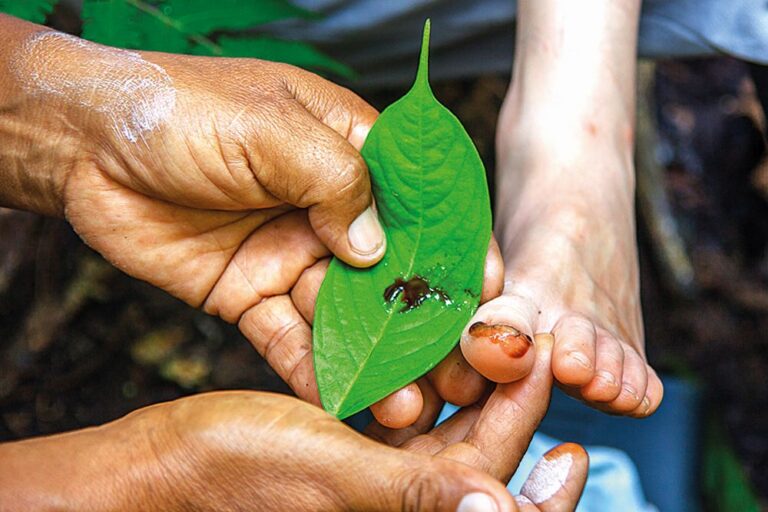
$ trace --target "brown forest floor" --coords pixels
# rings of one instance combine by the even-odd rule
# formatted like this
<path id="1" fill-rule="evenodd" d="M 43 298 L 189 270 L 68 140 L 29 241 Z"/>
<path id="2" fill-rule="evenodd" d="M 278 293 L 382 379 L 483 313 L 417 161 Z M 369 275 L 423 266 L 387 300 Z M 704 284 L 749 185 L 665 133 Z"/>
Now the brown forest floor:
<path id="1" fill-rule="evenodd" d="M 671 265 L 660 256 L 669 240 L 660 240 L 648 226 L 659 219 L 641 210 L 640 230 L 643 300 L 650 358 L 661 370 L 696 374 L 707 389 L 707 403 L 720 412 L 746 471 L 763 497 L 768 497 L 768 254 L 768 167 L 764 160 L 763 123 L 745 65 L 726 59 L 661 64 L 657 67 L 655 92 L 659 142 L 651 149 L 663 165 L 661 195 L 672 209 L 670 221 L 676 223 L 686 253 Z M 0 209 L 0 441 L 47 434 L 105 422 L 145 405 L 211 389 L 244 388 L 288 391 L 234 327 L 195 311 L 154 288 L 120 273 L 83 245 L 63 221 Z M 493 168 L 493 139 L 497 112 L 507 86 L 507 79 L 495 76 L 437 85 L 435 94 L 457 114 L 475 140 L 489 169 Z M 367 97 L 380 108 L 397 98 L 403 91 L 380 91 Z M 675 264 L 693 268 L 693 282 L 675 279 Z"/>

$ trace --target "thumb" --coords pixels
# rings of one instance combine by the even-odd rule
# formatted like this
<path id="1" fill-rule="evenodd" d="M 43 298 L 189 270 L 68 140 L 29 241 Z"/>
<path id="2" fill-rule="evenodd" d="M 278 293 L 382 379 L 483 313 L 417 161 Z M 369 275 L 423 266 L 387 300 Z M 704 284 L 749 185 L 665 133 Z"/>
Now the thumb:
<path id="1" fill-rule="evenodd" d="M 386 249 L 386 238 L 373 205 L 368 168 L 360 153 L 366 138 L 378 115 L 377 111 L 356 94 L 313 74 L 297 70 L 300 74 L 290 81 L 289 89 L 294 101 L 294 106 L 283 111 L 284 119 L 290 125 L 303 128 L 284 134 L 290 143 L 291 152 L 282 155 L 284 164 L 289 164 L 297 176 L 286 182 L 285 198 L 296 206 L 308 208 L 310 222 L 317 235 L 334 254 L 348 264 L 358 267 L 367 267 L 380 260 Z"/>
<path id="2" fill-rule="evenodd" d="M 397 460 L 384 470 L 378 463 L 369 465 L 376 468 L 375 478 L 370 483 L 379 488 L 373 493 L 369 493 L 351 507 L 354 510 L 364 510 L 372 512 L 397 512 L 402 511 L 425 512 L 437 511 L 460 512 L 517 512 L 517 507 L 511 495 L 501 483 L 486 474 L 462 464 L 436 457 L 399 451 Z M 371 494 L 380 496 L 378 503 L 371 503 Z"/>
<path id="3" fill-rule="evenodd" d="M 255 166 L 259 181 L 276 197 L 294 206 L 307 209 L 309 222 L 318 237 L 332 253 L 350 265 L 364 267 L 374 264 L 383 256 L 386 246 L 386 239 L 373 205 L 370 180 L 366 164 L 358 151 L 349 140 L 319 120 L 296 102 L 284 105 L 281 124 L 265 135 L 275 138 L 271 144 L 263 144 L 261 150 L 274 165 Z"/>

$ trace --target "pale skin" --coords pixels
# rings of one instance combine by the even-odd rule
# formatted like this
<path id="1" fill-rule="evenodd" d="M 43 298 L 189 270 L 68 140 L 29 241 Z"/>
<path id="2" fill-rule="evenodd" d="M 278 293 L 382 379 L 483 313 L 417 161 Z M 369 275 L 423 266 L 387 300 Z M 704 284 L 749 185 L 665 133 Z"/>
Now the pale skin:
<path id="1" fill-rule="evenodd" d="M 521 0 L 518 4 L 517 43 L 512 84 L 505 99 L 497 130 L 497 204 L 495 233 L 505 265 L 502 295 L 482 305 L 461 338 L 461 355 L 454 353 L 430 375 L 445 399 L 456 400 L 452 392 L 463 389 L 460 404 L 470 403 L 483 392 L 476 371 L 494 382 L 511 382 L 528 373 L 534 357 L 527 341 L 540 332 L 553 333 L 555 341 L 551 367 L 557 384 L 566 392 L 605 412 L 641 417 L 651 415 L 661 403 L 664 388 L 654 369 L 647 364 L 639 296 L 639 274 L 634 219 L 633 127 L 634 123 L 636 45 L 640 0 L 572 2 L 568 0 Z"/>
<path id="2" fill-rule="evenodd" d="M 640 0 L 593 0 L 575 3 L 567 0 L 522 0 L 519 4 L 516 57 L 512 83 L 501 112 L 497 134 L 497 194 L 496 231 L 506 268 L 503 295 L 481 307 L 475 318 L 488 323 L 504 323 L 524 333 L 551 332 L 555 338 L 552 368 L 556 380 L 567 392 L 602 410 L 641 417 L 654 413 L 664 396 L 661 381 L 646 362 L 639 294 L 639 277 L 634 219 L 634 170 L 632 161 L 635 91 L 635 56 Z M 461 348 L 471 364 L 482 374 L 488 374 L 487 353 L 496 348 L 465 333 Z"/>

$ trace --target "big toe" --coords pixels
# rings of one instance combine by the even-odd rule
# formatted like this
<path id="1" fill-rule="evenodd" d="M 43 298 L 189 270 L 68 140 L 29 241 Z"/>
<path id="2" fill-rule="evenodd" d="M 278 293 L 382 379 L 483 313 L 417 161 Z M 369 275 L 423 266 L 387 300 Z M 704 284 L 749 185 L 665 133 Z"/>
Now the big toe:
<path id="1" fill-rule="evenodd" d="M 495 382 L 504 383 L 518 380 L 526 376 L 530 372 L 534 362 L 533 337 L 537 309 L 532 302 L 522 297 L 503 295 L 481 306 L 462 335 L 461 342 L 461 351 L 472 367 L 485 377 Z"/>

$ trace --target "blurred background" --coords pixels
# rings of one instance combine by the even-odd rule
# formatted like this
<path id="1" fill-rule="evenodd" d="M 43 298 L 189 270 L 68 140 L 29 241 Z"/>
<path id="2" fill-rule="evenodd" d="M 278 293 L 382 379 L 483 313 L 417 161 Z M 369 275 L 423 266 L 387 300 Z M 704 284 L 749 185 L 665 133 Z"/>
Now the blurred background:
<path id="1" fill-rule="evenodd" d="M 637 155 L 638 177 L 638 217 L 643 306 L 650 362 L 674 384 L 659 413 L 663 422 L 626 420 L 666 442 L 673 452 L 677 446 L 696 495 L 689 510 L 747 511 L 768 509 L 768 160 L 766 156 L 766 122 L 758 93 L 768 94 L 767 70 L 726 57 L 640 63 Z M 240 388 L 289 392 L 287 388 L 234 327 L 193 309 L 150 286 L 124 275 L 86 247 L 63 221 L 0 208 L 0 442 L 101 424 L 142 406 L 206 390 Z M 493 145 L 497 115 L 509 81 L 508 74 L 489 74 L 472 78 L 459 77 L 434 81 L 435 96 L 459 117 L 477 145 L 489 171 L 494 169 Z M 320 52 L 299 64 L 345 81 L 374 106 L 381 110 L 404 93 L 407 85 L 370 86 L 358 70 Z M 77 35 L 83 30 L 79 7 L 63 3 L 41 14 L 48 24 Z M 675 493 L 676 481 L 668 482 L 669 489 L 652 491 L 641 467 L 641 478 L 652 501 L 655 492 Z M 591 414 L 579 404 L 569 414 Z"/>

